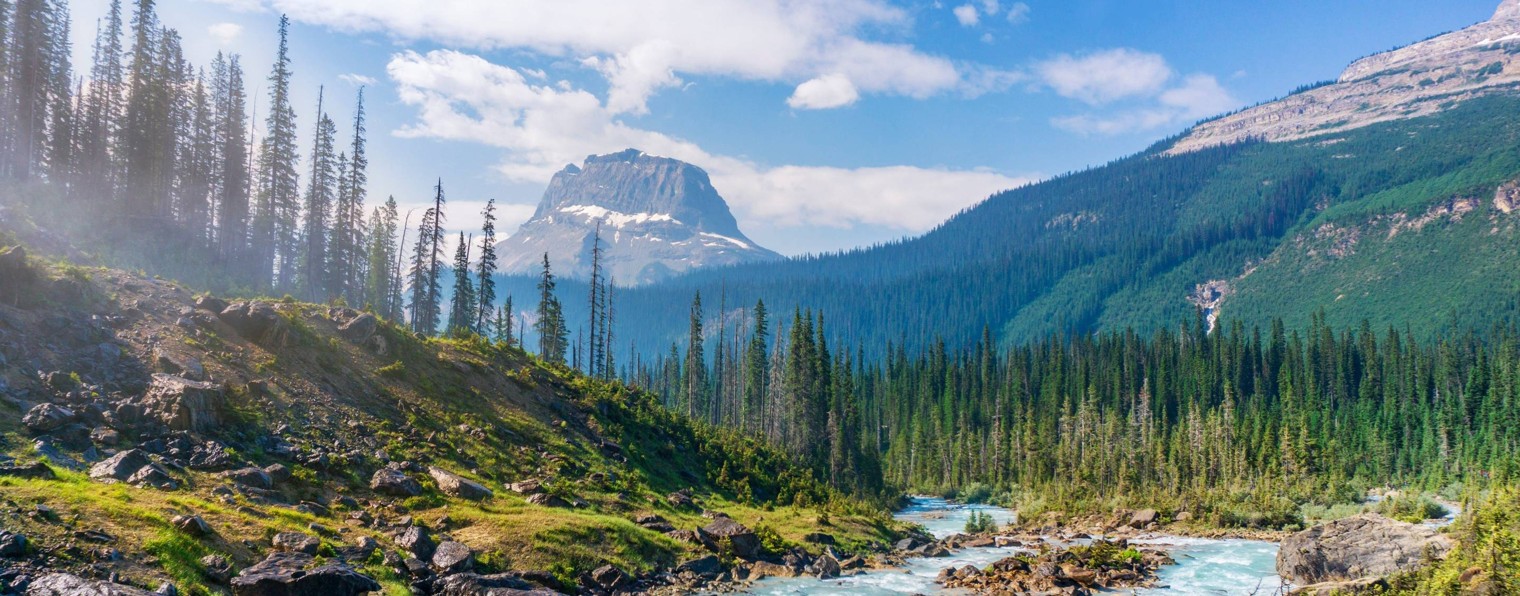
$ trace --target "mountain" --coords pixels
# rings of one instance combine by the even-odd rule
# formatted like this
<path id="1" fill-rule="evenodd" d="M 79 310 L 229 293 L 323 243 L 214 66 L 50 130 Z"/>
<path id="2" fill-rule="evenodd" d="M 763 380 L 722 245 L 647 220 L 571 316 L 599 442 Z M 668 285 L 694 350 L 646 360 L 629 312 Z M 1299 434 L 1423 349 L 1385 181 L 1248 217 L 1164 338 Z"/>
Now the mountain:
<path id="1" fill-rule="evenodd" d="M 1516 65 L 1516 55 L 1520 53 L 1520 0 L 1505 0 L 1489 21 L 1355 61 L 1335 81 L 1204 123 L 1191 130 L 1170 149 L 1174 153 L 1253 138 L 1271 141 L 1287 141 L 1314 135 L 1345 131 L 1376 123 L 1437 113 L 1457 102 L 1489 94 L 1512 91 L 1520 82 L 1520 65 Z"/>
<path id="2" fill-rule="evenodd" d="M 666 409 L 644 392 L 575 375 L 503 344 L 423 338 L 363 311 L 293 301 L 227 300 L 192 292 L 177 283 L 113 269 L 47 263 L 18 248 L 0 246 L 0 491 L 17 514 L 0 516 L 0 594 L 146 594 L 167 582 L 184 594 L 349 594 L 382 589 L 384 594 L 612 593 L 609 576 L 619 591 L 689 593 L 755 557 L 818 557 L 820 530 L 853 551 L 900 539 L 899 526 L 822 484 L 782 453 L 751 438 L 694 423 Z M 677 579 L 673 567 L 694 559 L 703 565 Z M 708 556 L 719 540 L 724 540 L 723 561 Z"/>
<path id="3" fill-rule="evenodd" d="M 711 297 L 724 296 L 729 333 L 748 324 L 742 309 L 763 299 L 771 313 L 813 308 L 826 313 L 835 340 L 861 344 L 869 356 L 891 348 L 969 347 L 986 335 L 1008 346 L 1056 334 L 1132 329 L 1142 333 L 1182 325 L 1271 325 L 1275 319 L 1302 329 L 1319 313 L 1337 329 L 1369 322 L 1374 329 L 1398 328 L 1422 336 L 1520 320 L 1514 288 L 1520 286 L 1520 191 L 1520 95 L 1514 82 L 1520 48 L 1520 2 L 1508 0 L 1490 22 L 1354 62 L 1345 82 L 1315 87 L 1281 100 L 1202 124 L 1139 154 L 993 196 L 918 238 L 814 258 L 735 266 L 719 274 L 701 271 L 618 294 L 619 324 L 644 354 L 660 353 L 685 336 L 691 295 L 700 290 L 710 309 L 707 330 L 722 331 Z M 1290 106 L 1343 106 L 1366 103 L 1370 115 L 1334 117 Z M 1419 91 L 1419 81 L 1432 72 L 1444 90 L 1444 95 Z"/>
<path id="4" fill-rule="evenodd" d="M 736 220 L 704 171 L 693 165 L 673 159 L 648 155 L 631 148 L 619 153 L 587 157 L 582 166 L 568 165 L 553 177 L 533 217 L 497 246 L 500 266 L 508 274 L 534 274 L 541 268 L 542 256 L 547 252 L 555 271 L 562 276 L 585 279 L 591 274 L 591 254 L 595 236 L 600 226 L 604 269 L 621 285 L 643 285 L 698 268 L 779 260 L 781 256 L 752 242 L 739 230 Z"/>

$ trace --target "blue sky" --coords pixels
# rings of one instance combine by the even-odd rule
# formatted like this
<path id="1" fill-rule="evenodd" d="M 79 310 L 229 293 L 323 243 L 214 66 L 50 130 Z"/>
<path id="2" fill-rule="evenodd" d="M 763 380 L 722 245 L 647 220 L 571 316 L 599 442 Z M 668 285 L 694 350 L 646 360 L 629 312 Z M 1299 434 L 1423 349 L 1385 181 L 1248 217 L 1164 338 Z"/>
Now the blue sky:
<path id="1" fill-rule="evenodd" d="M 892 1 L 882 0 L 163 0 L 159 9 L 164 24 L 181 30 L 190 60 L 206 65 L 218 50 L 239 53 L 260 106 L 274 47 L 278 13 L 290 13 L 298 118 L 309 129 L 321 85 L 342 132 L 359 83 L 366 86 L 371 146 L 371 204 L 393 193 L 405 207 L 423 203 L 440 176 L 451 200 L 450 227 L 473 231 L 486 198 L 498 200 L 507 232 L 531 214 L 550 175 L 568 162 L 629 147 L 688 160 L 707 169 L 751 238 L 784 254 L 837 250 L 919 233 L 999 189 L 1118 158 L 1180 131 L 1198 118 L 1276 97 L 1302 84 L 1333 78 L 1353 59 L 1487 19 L 1496 0 L 1189 1 L 1027 0 Z M 73 0 L 76 67 L 88 64 L 89 42 L 109 0 Z"/>

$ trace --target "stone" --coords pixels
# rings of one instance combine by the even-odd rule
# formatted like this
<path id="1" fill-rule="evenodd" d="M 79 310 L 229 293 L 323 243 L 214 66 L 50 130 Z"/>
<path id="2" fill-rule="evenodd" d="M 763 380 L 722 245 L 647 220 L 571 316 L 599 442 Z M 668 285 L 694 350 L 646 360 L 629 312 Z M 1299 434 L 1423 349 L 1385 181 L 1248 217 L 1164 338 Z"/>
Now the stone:
<path id="1" fill-rule="evenodd" d="M 255 467 L 248 467 L 223 473 L 220 475 L 236 484 L 266 490 L 273 489 L 273 480 L 270 474 L 263 469 Z"/>
<path id="2" fill-rule="evenodd" d="M 510 484 L 507 488 L 513 492 L 522 495 L 530 495 L 543 492 L 542 484 L 534 480 L 527 480 Z"/>
<path id="3" fill-rule="evenodd" d="M 0 531 L 0 557 L 9 558 L 16 558 L 25 555 L 27 549 L 28 541 L 25 535 L 8 531 Z"/>
<path id="4" fill-rule="evenodd" d="M 422 487 L 418 482 L 402 472 L 393 468 L 387 467 L 377 470 L 372 477 L 370 485 L 372 489 L 387 495 L 402 497 L 410 497 L 422 495 Z"/>
<path id="5" fill-rule="evenodd" d="M 220 318 L 245 338 L 267 347 L 284 345 L 288 337 L 289 325 L 272 303 L 260 301 L 250 301 L 232 303 L 219 314 Z"/>
<path id="6" fill-rule="evenodd" d="M 31 582 L 26 592 L 27 596 L 164 596 L 149 591 L 110 582 L 88 580 L 74 575 L 62 573 L 50 573 Z"/>
<path id="7" fill-rule="evenodd" d="M 1153 509 L 1143 509 L 1133 513 L 1129 521 L 1130 526 L 1136 528 L 1142 528 L 1157 521 L 1159 516 L 1158 512 Z"/>
<path id="8" fill-rule="evenodd" d="M 37 433 L 44 433 L 56 430 L 78 419 L 77 414 L 71 409 L 51 403 L 45 403 L 33 407 L 22 419 L 22 423 L 31 431 Z"/>
<path id="9" fill-rule="evenodd" d="M 227 308 L 228 304 L 225 300 L 208 295 L 197 297 L 194 302 L 196 308 L 218 314 Z"/>
<path id="10" fill-rule="evenodd" d="M 831 535 L 824 533 L 810 533 L 804 536 L 803 540 L 808 543 L 833 546 L 837 544 L 836 539 Z"/>
<path id="11" fill-rule="evenodd" d="M 214 531 L 210 526 L 202 517 L 198 516 L 181 515 L 174 518 L 171 522 L 175 527 L 189 535 L 195 537 L 205 537 L 213 535 Z"/>
<path id="12" fill-rule="evenodd" d="M 721 517 L 697 531 L 703 543 L 713 550 L 718 551 L 722 548 L 729 548 L 734 555 L 746 559 L 753 559 L 757 557 L 761 549 L 761 543 L 757 535 L 750 529 L 727 517 Z"/>
<path id="13" fill-rule="evenodd" d="M 795 577 L 798 575 L 795 569 L 786 566 L 764 561 L 757 561 L 749 564 L 748 567 L 751 575 L 754 580 L 758 580 L 767 577 Z"/>
<path id="14" fill-rule="evenodd" d="M 469 547 L 461 543 L 452 541 L 446 541 L 438 545 L 431 559 L 432 566 L 440 573 L 449 573 L 467 571 L 474 567 L 474 553 Z"/>
<path id="15" fill-rule="evenodd" d="M 141 404 L 146 415 L 162 423 L 172 430 L 202 432 L 214 431 L 224 422 L 226 396 L 223 386 L 160 373 L 153 375 L 153 380 Z"/>
<path id="16" fill-rule="evenodd" d="M 1452 541 L 1429 527 L 1397 521 L 1374 514 L 1364 514 L 1327 523 L 1292 535 L 1281 544 L 1276 564 L 1277 571 L 1281 576 L 1298 586 L 1384 576 L 1417 569 L 1426 559 L 1442 559 L 1452 547 Z"/>
<path id="17" fill-rule="evenodd" d="M 117 444 L 121 441 L 121 436 L 119 432 L 108 427 L 103 426 L 92 429 L 90 436 L 92 442 L 98 445 L 109 447 Z"/>
<path id="18" fill-rule="evenodd" d="M 690 491 L 679 491 L 667 495 L 667 502 L 673 507 L 680 509 L 687 509 L 694 508 L 695 504 L 689 492 Z"/>
<path id="19" fill-rule="evenodd" d="M 315 556 L 320 548 L 320 541 L 317 537 L 297 532 L 283 532 L 275 535 L 272 541 L 273 546 L 276 551 L 301 553 Z"/>
<path id="20" fill-rule="evenodd" d="M 822 580 L 837 578 L 840 574 L 842 570 L 838 561 L 833 557 L 829 555 L 823 555 L 814 561 L 813 565 L 809 569 L 809 573 Z"/>
<path id="21" fill-rule="evenodd" d="M 178 489 L 178 482 L 161 466 L 155 463 L 151 463 L 140 468 L 129 477 L 126 482 L 134 486 L 154 488 L 160 490 L 172 491 Z"/>
<path id="22" fill-rule="evenodd" d="M 429 466 L 428 470 L 429 474 L 435 481 L 442 492 L 448 495 L 469 500 L 482 500 L 494 496 L 493 491 L 483 485 L 465 478 L 441 468 Z"/>
<path id="23" fill-rule="evenodd" d="M 207 577 L 218 583 L 225 583 L 229 581 L 231 577 L 232 564 L 228 558 L 222 555 L 208 555 L 201 558 L 200 562 Z"/>
<path id="24" fill-rule="evenodd" d="M 472 573 L 461 573 L 439 577 L 430 584 L 431 593 L 437 596 L 557 596 L 560 592 L 548 589 L 528 581 L 516 574 L 508 573 L 489 575 L 479 575 Z"/>
<path id="25" fill-rule="evenodd" d="M 152 463 L 147 454 L 139 449 L 130 449 L 119 453 L 107 459 L 97 463 L 90 468 L 89 475 L 93 479 L 125 481 L 140 469 Z"/>
<path id="26" fill-rule="evenodd" d="M 290 479 L 292 475 L 290 469 L 283 465 L 276 463 L 265 467 L 263 470 L 268 476 L 273 483 L 281 483 Z"/>
<path id="27" fill-rule="evenodd" d="M 617 590 L 626 586 L 632 582 L 627 574 L 617 567 L 612 565 L 605 565 L 596 569 L 591 572 L 591 579 L 597 586 L 610 591 Z"/>
<path id="28" fill-rule="evenodd" d="M 341 325 L 338 330 L 342 336 L 353 342 L 362 344 L 371 338 L 378 329 L 378 320 L 373 314 L 364 313 Z"/>
<path id="29" fill-rule="evenodd" d="M 315 561 L 312 556 L 301 553 L 282 552 L 269 555 L 265 560 L 245 570 L 231 581 L 234 596 L 353 596 L 382 590 L 381 584 L 340 563 L 330 563 L 311 569 Z"/>
<path id="30" fill-rule="evenodd" d="M 161 349 L 156 352 L 154 365 L 159 372 L 180 377 L 191 380 L 202 381 L 206 379 L 206 372 L 201 362 L 197 358 Z"/>
<path id="31" fill-rule="evenodd" d="M 709 555 L 694 559 L 683 562 L 676 567 L 676 571 L 688 571 L 701 576 L 716 576 L 722 573 L 723 567 L 721 560 L 715 555 Z"/>
<path id="32" fill-rule="evenodd" d="M 1387 581 L 1383 578 L 1370 577 L 1356 580 L 1319 583 L 1305 586 L 1295 587 L 1288 592 L 1288 596 L 1348 596 L 1386 594 L 1389 586 Z"/>
<path id="33" fill-rule="evenodd" d="M 11 477 L 33 479 L 51 480 L 56 478 L 56 475 L 51 468 L 44 463 L 39 461 L 28 465 L 18 465 L 12 464 L 0 465 L 0 477 Z"/>
<path id="34" fill-rule="evenodd" d="M 409 526 L 401 535 L 397 537 L 396 542 L 399 547 L 419 559 L 430 560 L 435 553 L 437 546 L 427 529 L 419 526 Z"/>
<path id="35" fill-rule="evenodd" d="M 1193 520 L 1193 514 L 1190 512 L 1184 511 L 1178 513 L 1174 516 L 1174 520 L 1178 522 L 1185 522 Z"/>
<path id="36" fill-rule="evenodd" d="M 537 493 L 531 495 L 526 499 L 528 503 L 536 505 L 548 507 L 565 508 L 570 507 L 570 503 L 558 497 L 544 493 Z"/>

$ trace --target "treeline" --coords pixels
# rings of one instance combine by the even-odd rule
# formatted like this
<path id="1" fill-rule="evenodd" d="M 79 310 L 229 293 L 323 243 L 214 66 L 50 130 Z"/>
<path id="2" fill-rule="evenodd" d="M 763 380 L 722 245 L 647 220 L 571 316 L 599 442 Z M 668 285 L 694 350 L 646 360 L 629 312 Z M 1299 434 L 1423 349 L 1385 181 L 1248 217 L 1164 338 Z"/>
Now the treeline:
<path id="1" fill-rule="evenodd" d="M 1288 331 L 1279 322 L 1267 329 L 1249 329 L 1238 322 L 1209 334 L 1202 321 L 1145 336 L 1130 332 L 1050 338 L 1012 349 L 1000 350 L 989 332 L 970 350 L 951 351 L 942 341 L 919 355 L 893 344 L 879 362 L 850 356 L 851 348 L 829 350 L 822 315 L 798 312 L 773 330 L 762 302 L 715 334 L 702 332 L 700 296 L 693 304 L 690 341 L 651 361 L 636 362 L 630 380 L 662 396 L 667 406 L 704 420 L 765 436 L 811 464 L 820 477 L 843 489 L 869 492 L 894 487 L 923 491 L 953 490 L 978 485 L 1071 508 L 1097 502 L 1198 504 L 1240 499 L 1286 511 L 1305 501 L 1327 503 L 1356 497 L 1359 489 L 1390 484 L 1442 489 L 1453 483 L 1511 482 L 1520 470 L 1520 334 L 1507 329 L 1428 342 L 1406 331 L 1335 330 L 1319 317 L 1304 331 Z M 716 335 L 718 344 L 710 347 L 702 339 Z"/>
<path id="2" fill-rule="evenodd" d="M 99 23 L 87 76 L 76 76 L 69 59 L 70 10 L 64 0 L 20 0 L 0 3 L 0 145 L 0 177 L 46 190 L 46 214 L 72 225 L 75 237 L 95 239 L 91 246 L 153 264 L 157 272 L 205 281 L 205 285 L 251 293 L 287 293 L 309 300 L 369 305 L 390 318 L 400 319 L 402 305 L 395 237 L 401 225 L 394 198 L 366 212 L 367 166 L 363 89 L 358 90 L 346 136 L 340 140 L 336 121 L 319 98 L 312 125 L 312 148 L 304 164 L 297 146 L 298 126 L 292 95 L 286 19 L 280 21 L 278 52 L 267 78 L 268 95 L 261 134 L 255 134 L 241 56 L 218 54 L 207 69 L 185 59 L 178 31 L 160 24 L 153 0 L 136 0 L 128 20 L 121 1 L 114 0 Z"/>

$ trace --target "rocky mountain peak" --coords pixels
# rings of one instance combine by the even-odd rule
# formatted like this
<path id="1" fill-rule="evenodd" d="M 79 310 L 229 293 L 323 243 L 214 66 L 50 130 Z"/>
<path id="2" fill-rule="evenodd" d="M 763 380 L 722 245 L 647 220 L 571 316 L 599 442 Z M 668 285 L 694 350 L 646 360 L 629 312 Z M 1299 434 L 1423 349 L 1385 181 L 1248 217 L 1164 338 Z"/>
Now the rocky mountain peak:
<path id="1" fill-rule="evenodd" d="M 557 274 L 583 278 L 589 276 L 592 245 L 600 227 L 606 271 L 622 285 L 645 284 L 696 268 L 781 258 L 777 254 L 755 244 L 741 232 L 727 204 L 714 187 L 707 173 L 697 166 L 671 158 L 650 155 L 633 148 L 616 153 L 588 156 L 581 165 L 569 164 L 552 178 L 533 217 L 513 235 L 498 245 L 499 262 L 504 273 L 533 273 L 547 251 Z"/>
<path id="2" fill-rule="evenodd" d="M 1520 80 L 1520 0 L 1504 0 L 1490 20 L 1389 51 L 1369 56 L 1352 62 L 1335 81 L 1203 123 L 1187 133 L 1169 152 L 1180 153 L 1251 138 L 1284 141 L 1354 129 L 1380 122 L 1433 114 L 1468 99 L 1500 92 L 1513 92 Z"/>

